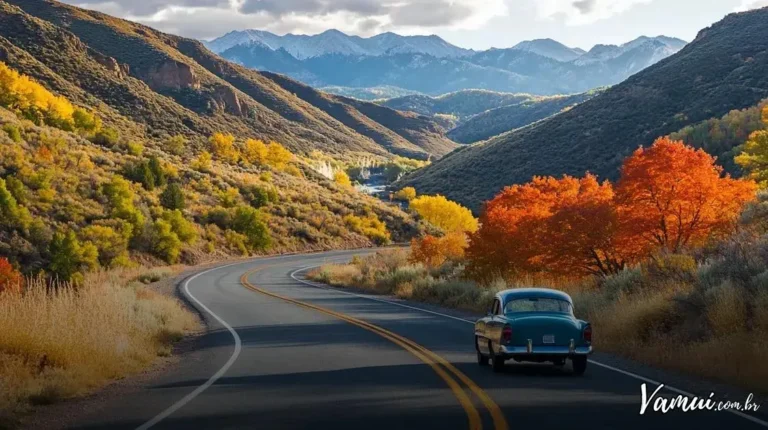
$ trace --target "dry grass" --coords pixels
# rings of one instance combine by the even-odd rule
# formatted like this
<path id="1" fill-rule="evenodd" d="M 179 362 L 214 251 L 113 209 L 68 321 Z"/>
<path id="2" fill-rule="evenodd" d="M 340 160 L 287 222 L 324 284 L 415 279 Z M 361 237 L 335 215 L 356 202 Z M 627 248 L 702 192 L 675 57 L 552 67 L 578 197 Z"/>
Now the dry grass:
<path id="1" fill-rule="evenodd" d="M 50 291 L 42 281 L 32 281 L 24 294 L 0 294 L 0 375 L 0 423 L 33 404 L 43 404 L 89 392 L 113 380 L 145 369 L 159 355 L 169 355 L 171 341 L 179 339 L 183 334 L 197 328 L 197 320 L 174 299 L 155 293 L 134 280 L 141 274 L 138 270 L 124 270 L 88 275 L 82 287 L 61 286 Z"/>
<path id="2" fill-rule="evenodd" d="M 690 257 L 678 255 L 662 257 L 605 279 L 554 279 L 541 275 L 509 280 L 498 280 L 489 285 L 480 285 L 462 279 L 463 266 L 448 265 L 432 270 L 408 262 L 408 254 L 406 250 L 383 251 L 365 258 L 355 258 L 351 264 L 323 266 L 308 275 L 315 280 L 339 286 L 350 286 L 382 294 L 482 313 L 487 310 L 494 294 L 501 289 L 535 286 L 546 286 L 566 291 L 573 297 L 577 315 L 593 323 L 596 349 L 621 355 L 652 365 L 720 381 L 759 393 L 768 393 L 768 368 L 759 365 L 768 353 L 768 265 L 752 255 L 768 255 L 768 244 L 760 242 L 739 242 L 710 257 L 708 263 L 700 266 Z M 749 283 L 737 285 L 733 279 L 749 279 Z M 737 248 L 748 252 L 734 252 Z"/>

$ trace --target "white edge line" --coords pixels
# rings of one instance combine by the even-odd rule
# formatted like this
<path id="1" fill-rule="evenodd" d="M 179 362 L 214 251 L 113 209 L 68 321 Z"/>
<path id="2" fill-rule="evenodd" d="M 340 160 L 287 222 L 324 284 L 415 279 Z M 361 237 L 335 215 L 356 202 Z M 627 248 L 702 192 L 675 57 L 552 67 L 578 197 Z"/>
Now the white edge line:
<path id="1" fill-rule="evenodd" d="M 191 294 L 188 287 L 190 282 L 200 276 L 216 270 L 242 264 L 244 262 L 240 262 L 212 268 L 196 274 L 190 277 L 184 282 L 183 289 L 186 295 L 198 305 L 202 309 L 210 315 L 230 332 L 235 342 L 235 347 L 233 352 L 228 361 L 213 375 L 204 383 L 153 418 L 140 426 L 135 430 L 145 430 L 149 429 L 177 411 L 203 392 L 221 378 L 235 362 L 242 350 L 242 343 L 241 339 L 237 333 L 230 325 Z"/>
<path id="2" fill-rule="evenodd" d="M 307 285 L 369 300 L 388 304 L 440 316 L 451 319 L 467 323 L 474 324 L 474 321 L 456 317 L 438 312 L 428 310 L 391 301 L 345 291 L 325 285 L 297 278 L 296 273 L 305 271 L 322 266 L 318 265 L 305 267 L 293 271 L 289 276 L 294 280 Z M 638 380 L 659 386 L 663 384 L 662 383 L 640 375 L 589 359 L 590 362 L 600 367 L 620 373 Z M 727 409 L 726 411 L 748 420 L 761 426 L 768 428 L 768 422 L 737 410 Z M 664 386 L 667 390 L 689 397 L 696 397 L 691 393 L 665 384 Z"/>

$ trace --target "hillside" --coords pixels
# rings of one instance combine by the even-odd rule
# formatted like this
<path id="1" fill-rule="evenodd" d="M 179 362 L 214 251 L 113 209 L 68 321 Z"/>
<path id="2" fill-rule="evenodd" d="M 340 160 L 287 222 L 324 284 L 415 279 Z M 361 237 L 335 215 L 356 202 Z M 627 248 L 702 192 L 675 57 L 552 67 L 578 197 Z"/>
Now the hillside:
<path id="1" fill-rule="evenodd" d="M 679 130 L 688 125 L 756 104 L 768 95 L 768 49 L 763 41 L 768 38 L 768 7 L 752 11 L 729 15 L 721 21 L 701 31 L 695 40 L 678 53 L 612 87 L 599 96 L 555 117 L 519 131 L 507 134 L 478 145 L 462 149 L 403 180 L 402 185 L 415 186 L 420 193 L 439 193 L 479 210 L 483 201 L 490 198 L 506 185 L 525 182 L 535 175 L 581 175 L 587 170 L 604 178 L 615 178 L 622 159 L 640 145 L 649 145 L 656 138 Z"/>
<path id="2" fill-rule="evenodd" d="M 505 93 L 483 90 L 463 90 L 434 97 L 422 95 L 411 95 L 380 101 L 379 104 L 401 111 L 410 111 L 429 116 L 433 116 L 439 114 L 456 116 L 460 121 L 472 116 L 496 108 L 532 100 L 537 97 L 529 94 Z"/>
<path id="3" fill-rule="evenodd" d="M 420 228 L 407 213 L 315 172 L 314 163 L 324 161 L 336 171 L 345 165 L 316 149 L 338 148 L 347 154 L 395 158 L 385 147 L 361 135 L 263 75 L 223 62 L 197 42 L 166 36 L 143 27 L 60 4 L 39 2 L 27 6 L 38 15 L 65 24 L 93 38 L 93 43 L 131 64 L 107 56 L 66 30 L 0 0 L 0 255 L 27 276 L 43 272 L 63 280 L 76 280 L 93 270 L 180 262 L 194 265 L 200 261 L 263 253 L 357 247 L 406 240 Z M 354 106 L 329 96 L 331 101 L 376 126 L 353 106 L 362 108 L 405 135 L 427 141 L 436 130 L 433 124 L 375 105 L 354 101 Z M 419 149 L 391 130 L 390 136 L 403 152 L 416 153 Z M 306 112 L 323 117 L 326 129 L 293 131 L 314 120 Z M 131 31 L 109 45 L 96 35 Z M 349 151 L 340 145 L 357 143 L 360 152 Z M 283 136 L 285 145 L 267 140 Z M 332 137 L 348 137 L 347 141 L 333 142 Z"/>
<path id="4" fill-rule="evenodd" d="M 260 73 L 227 62 L 210 52 L 199 42 L 158 32 L 148 27 L 51 1 L 35 1 L 12 0 L 4 3 L 0 13 L 0 44 L 6 62 L 23 72 L 46 81 L 55 81 L 53 75 L 58 75 L 60 83 L 56 90 L 76 101 L 98 103 L 147 127 L 149 135 L 159 130 L 171 134 L 182 134 L 191 139 L 220 131 L 282 142 L 293 151 L 304 153 L 317 149 L 343 158 L 358 153 L 383 157 L 392 156 L 390 150 L 341 123 L 326 112 L 303 100 Z M 426 159 L 433 155 L 424 150 L 410 148 L 398 154 Z M 20 60 L 16 50 L 23 50 L 40 62 L 43 67 L 36 67 Z M 13 8 L 9 4 L 18 5 L 25 13 Z"/>
<path id="5" fill-rule="evenodd" d="M 594 52 L 586 53 L 563 46 L 554 41 L 529 41 L 508 49 L 493 49 L 478 52 L 468 51 L 460 55 L 450 55 L 425 49 L 396 49 L 383 51 L 368 51 L 356 49 L 328 49 L 309 55 L 295 56 L 285 47 L 243 37 L 240 44 L 222 46 L 221 56 L 249 68 L 285 74 L 314 87 L 336 87 L 355 88 L 396 87 L 406 91 L 435 95 L 475 88 L 501 92 L 524 93 L 543 95 L 572 94 L 618 83 L 635 73 L 678 51 L 686 42 L 661 36 L 653 38 L 643 37 L 619 46 L 600 45 Z M 354 37 L 333 32 L 335 38 L 343 38 L 334 47 L 354 45 Z M 316 47 L 307 41 L 300 49 L 314 51 Z"/>
<path id="6" fill-rule="evenodd" d="M 448 136 L 456 142 L 467 144 L 487 139 L 534 123 L 552 116 L 586 101 L 598 95 L 600 91 L 596 91 L 568 96 L 540 97 L 488 110 L 473 116 L 462 122 L 448 132 Z"/>

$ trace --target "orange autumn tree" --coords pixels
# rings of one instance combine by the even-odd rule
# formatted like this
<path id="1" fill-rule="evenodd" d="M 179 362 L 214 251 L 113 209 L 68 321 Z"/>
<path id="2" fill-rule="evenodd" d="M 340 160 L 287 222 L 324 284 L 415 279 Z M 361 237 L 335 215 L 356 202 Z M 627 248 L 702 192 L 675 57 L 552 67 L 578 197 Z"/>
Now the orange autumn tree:
<path id="1" fill-rule="evenodd" d="M 489 280 L 497 276 L 507 277 L 518 273 L 546 271 L 557 274 L 606 274 L 620 270 L 626 264 L 614 243 L 615 232 L 618 225 L 613 204 L 613 190 L 609 182 L 599 183 L 595 176 L 589 175 L 582 179 L 565 176 L 561 179 L 549 177 L 536 177 L 531 183 L 508 187 L 487 204 L 481 220 L 481 228 L 471 237 L 467 255 L 470 260 L 469 272 L 476 279 Z"/>
<path id="2" fill-rule="evenodd" d="M 23 284 L 23 278 L 21 274 L 13 268 L 9 261 L 5 258 L 0 258 L 0 293 L 7 291 L 21 291 Z"/>
<path id="3" fill-rule="evenodd" d="M 442 265 L 447 261 L 455 261 L 463 259 L 467 245 L 467 238 L 465 232 L 453 232 L 441 237 L 436 237 L 431 235 L 427 235 L 420 239 L 413 239 L 411 242 L 411 248 L 410 261 L 421 263 L 428 267 L 438 267 Z"/>
<path id="4" fill-rule="evenodd" d="M 750 180 L 738 180 L 723 174 L 723 169 L 715 164 L 715 159 L 701 149 L 697 150 L 678 141 L 673 141 L 668 138 L 659 138 L 651 147 L 638 149 L 624 163 L 616 190 L 616 198 L 620 227 L 620 243 L 629 252 L 647 255 L 657 251 L 678 252 L 686 248 L 702 246 L 710 239 L 720 237 L 732 232 L 744 205 L 755 198 L 756 184 Z"/>
<path id="5" fill-rule="evenodd" d="M 468 209 L 455 202 L 449 200 L 443 196 L 423 196 L 413 199 L 410 203 L 410 208 L 426 221 L 442 230 L 446 234 L 441 237 L 429 235 L 411 241 L 411 250 L 410 261 L 423 264 L 428 267 L 439 267 L 447 261 L 456 261 L 463 258 L 467 244 L 467 234 L 476 231 L 478 227 L 477 220 Z"/>

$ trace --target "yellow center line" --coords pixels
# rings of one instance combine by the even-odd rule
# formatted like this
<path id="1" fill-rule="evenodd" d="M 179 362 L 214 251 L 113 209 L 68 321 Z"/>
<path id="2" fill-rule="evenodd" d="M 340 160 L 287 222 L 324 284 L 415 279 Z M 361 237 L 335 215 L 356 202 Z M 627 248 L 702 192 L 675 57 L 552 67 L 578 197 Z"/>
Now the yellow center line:
<path id="1" fill-rule="evenodd" d="M 382 336 L 406 350 L 430 366 L 446 383 L 452 391 L 467 414 L 469 421 L 469 430 L 482 430 L 482 421 L 478 411 L 461 386 L 448 374 L 446 370 L 462 382 L 478 397 L 488 410 L 493 420 L 495 430 L 508 430 L 508 425 L 506 419 L 497 404 L 473 381 L 449 362 L 440 356 L 411 340 L 383 328 L 362 320 L 325 308 L 268 291 L 251 284 L 248 280 L 249 276 L 261 270 L 280 265 L 276 264 L 254 269 L 243 274 L 240 280 L 243 286 L 256 292 L 332 316 Z"/>

